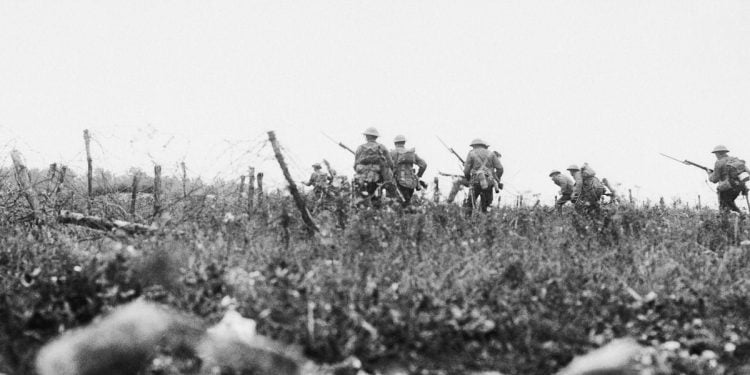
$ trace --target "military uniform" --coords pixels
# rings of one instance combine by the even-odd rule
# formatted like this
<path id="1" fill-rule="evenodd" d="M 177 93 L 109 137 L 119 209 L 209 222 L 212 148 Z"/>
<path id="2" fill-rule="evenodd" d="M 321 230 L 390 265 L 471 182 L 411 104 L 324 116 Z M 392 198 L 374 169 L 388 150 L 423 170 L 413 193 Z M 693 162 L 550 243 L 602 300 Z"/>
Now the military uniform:
<path id="1" fill-rule="evenodd" d="M 327 194 L 329 188 L 329 184 L 330 176 L 321 170 L 319 164 L 311 175 L 309 179 L 305 184 L 307 186 L 312 186 L 314 195 L 318 198 Z"/>
<path id="2" fill-rule="evenodd" d="M 485 142 L 479 139 L 475 139 L 470 146 L 484 146 L 484 148 L 476 147 L 469 152 L 465 160 L 464 169 L 464 177 L 469 181 L 471 188 L 470 196 L 466 206 L 471 209 L 476 203 L 477 198 L 480 198 L 480 208 L 482 212 L 487 212 L 488 207 L 492 204 L 493 198 L 494 188 L 498 187 L 499 181 L 503 173 L 503 168 L 501 164 L 498 155 L 487 149 L 489 145 Z"/>
<path id="3" fill-rule="evenodd" d="M 375 138 L 379 136 L 378 132 L 373 128 L 368 128 L 363 134 L 370 137 L 366 143 L 359 146 L 355 153 L 354 169 L 356 173 L 355 178 L 355 184 L 360 195 L 375 199 L 379 183 L 392 183 L 393 163 L 388 150 L 385 146 L 377 142 Z"/>
<path id="4" fill-rule="evenodd" d="M 578 212 L 592 213 L 599 212 L 600 208 L 600 202 L 601 196 L 605 193 L 605 189 L 602 183 L 595 175 L 593 169 L 586 164 L 581 169 L 577 169 L 577 166 L 573 165 L 568 168 L 575 180 L 573 192 L 571 197 L 575 205 Z"/>
<path id="5" fill-rule="evenodd" d="M 574 191 L 574 182 L 571 178 L 564 175 L 558 171 L 552 171 L 550 174 L 551 179 L 556 185 L 560 187 L 560 191 L 559 192 L 560 196 L 555 203 L 555 207 L 558 212 L 562 212 L 562 208 L 564 204 L 571 200 L 572 195 Z"/>
<path id="6" fill-rule="evenodd" d="M 417 155 L 414 148 L 404 148 L 405 137 L 399 136 L 395 138 L 396 148 L 390 151 L 390 156 L 394 164 L 394 177 L 397 188 L 404 200 L 402 205 L 406 206 L 410 201 L 417 186 L 418 188 L 419 180 L 423 175 L 426 169 L 427 165 L 425 161 Z M 414 165 L 418 166 L 418 172 L 414 173 Z"/>
<path id="7" fill-rule="evenodd" d="M 723 146 L 719 145 L 712 151 L 717 157 L 713 171 L 709 173 L 709 181 L 716 183 L 720 209 L 734 211 L 740 213 L 741 211 L 734 201 L 742 192 L 745 196 L 748 192 L 744 182 L 739 179 L 737 175 L 744 172 L 750 173 L 750 169 L 740 160 L 726 154 L 730 151 Z"/>

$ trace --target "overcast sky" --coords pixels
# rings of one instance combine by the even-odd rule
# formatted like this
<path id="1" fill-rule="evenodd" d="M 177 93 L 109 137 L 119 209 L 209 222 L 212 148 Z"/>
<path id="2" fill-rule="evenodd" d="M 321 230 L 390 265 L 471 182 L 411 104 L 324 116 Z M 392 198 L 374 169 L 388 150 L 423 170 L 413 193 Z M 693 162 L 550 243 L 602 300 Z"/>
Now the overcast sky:
<path id="1" fill-rule="evenodd" d="M 503 199 L 512 200 L 511 192 L 533 191 L 550 198 L 557 190 L 547 176 L 550 170 L 588 161 L 598 172 L 643 197 L 715 200 L 702 171 L 659 157 L 659 151 L 707 165 L 713 164 L 712 147 L 722 142 L 737 156 L 750 159 L 750 1 L 527 1 L 183 1 L 8 1 L 0 2 L 0 163 L 8 165 L 8 150 L 18 148 L 35 167 L 59 161 L 84 171 L 82 129 L 92 129 L 95 166 L 122 172 L 132 165 L 149 171 L 154 162 L 162 163 L 168 173 L 176 173 L 178 162 L 185 160 L 192 175 L 229 178 L 243 174 L 249 164 L 265 171 L 270 182 L 281 181 L 270 147 L 264 144 L 265 131 L 275 129 L 290 158 L 293 176 L 306 179 L 311 163 L 326 158 L 341 172 L 351 173 L 352 156 L 325 138 L 322 131 L 354 148 L 363 140 L 360 133 L 368 126 L 377 126 L 389 148 L 395 135 L 404 134 L 428 164 L 429 181 L 439 171 L 459 174 L 458 162 L 436 141 L 438 135 L 464 155 L 472 138 L 482 137 L 503 154 L 508 190 Z"/>

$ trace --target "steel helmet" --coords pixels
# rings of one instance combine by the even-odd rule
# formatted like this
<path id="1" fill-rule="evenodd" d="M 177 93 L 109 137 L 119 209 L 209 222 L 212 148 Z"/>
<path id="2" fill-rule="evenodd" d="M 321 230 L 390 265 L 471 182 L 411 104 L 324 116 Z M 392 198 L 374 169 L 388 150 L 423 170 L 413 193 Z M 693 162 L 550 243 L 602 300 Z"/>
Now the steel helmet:
<path id="1" fill-rule="evenodd" d="M 311 165 L 313 166 L 312 167 L 316 169 L 321 168 L 321 164 L 319 163 L 315 163 Z"/>
<path id="2" fill-rule="evenodd" d="M 550 177 L 556 174 L 558 174 L 562 173 L 558 170 L 552 170 L 549 174 Z"/>
<path id="3" fill-rule="evenodd" d="M 729 150 L 723 145 L 718 145 L 713 149 L 712 153 L 725 152 L 729 152 Z"/>
<path id="4" fill-rule="evenodd" d="M 405 142 L 406 142 L 406 139 L 404 135 L 397 135 L 394 139 L 394 143 Z"/>
<path id="5" fill-rule="evenodd" d="M 479 138 L 475 138 L 477 139 L 472 140 L 470 144 L 470 146 L 479 145 L 484 145 L 485 147 L 489 147 L 489 144 L 481 139 Z"/>
<path id="6" fill-rule="evenodd" d="M 570 171 L 573 170 L 580 170 L 580 169 L 576 164 L 572 164 L 566 169 Z"/>
<path id="7" fill-rule="evenodd" d="M 380 136 L 379 133 L 375 127 L 368 127 L 363 133 L 364 135 L 368 135 L 378 137 Z"/>

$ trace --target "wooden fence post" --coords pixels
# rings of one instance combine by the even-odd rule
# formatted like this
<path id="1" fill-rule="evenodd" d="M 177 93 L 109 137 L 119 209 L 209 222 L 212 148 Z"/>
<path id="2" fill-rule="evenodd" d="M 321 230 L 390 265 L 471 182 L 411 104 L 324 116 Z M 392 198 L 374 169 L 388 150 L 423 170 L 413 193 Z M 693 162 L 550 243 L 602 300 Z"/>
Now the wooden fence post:
<path id="1" fill-rule="evenodd" d="M 154 183 L 153 187 L 154 207 L 154 211 L 153 216 L 156 217 L 160 214 L 162 209 L 161 198 L 161 165 L 154 165 Z"/>
<path id="2" fill-rule="evenodd" d="M 440 197 L 439 180 L 437 176 L 435 176 L 433 181 L 434 185 L 433 200 L 434 203 L 439 203 L 440 201 Z"/>
<path id="3" fill-rule="evenodd" d="M 182 177 L 182 182 L 183 198 L 187 198 L 187 194 L 186 183 L 187 179 L 186 172 L 186 166 L 184 160 L 182 163 L 181 161 Z"/>
<path id="4" fill-rule="evenodd" d="M 130 213 L 132 220 L 135 220 L 136 214 L 136 205 L 138 190 L 138 173 L 136 172 L 133 177 L 131 192 Z"/>
<path id="5" fill-rule="evenodd" d="M 257 174 L 257 183 L 258 193 L 257 191 L 258 202 L 259 206 L 263 201 L 263 194 L 264 196 L 263 187 L 263 179 L 264 175 L 262 171 Z"/>
<path id="6" fill-rule="evenodd" d="M 49 197 L 55 185 L 55 178 L 57 171 L 57 163 L 53 163 L 49 165 L 49 167 L 47 175 L 47 182 L 46 193 L 47 197 Z"/>
<path id="7" fill-rule="evenodd" d="M 241 205 L 242 201 L 242 196 L 244 192 L 244 188 L 246 176 L 245 175 L 241 175 L 240 178 L 240 186 L 238 194 L 238 205 Z"/>
<path id="8" fill-rule="evenodd" d="M 33 217 L 36 219 L 41 219 L 41 214 L 39 204 L 34 190 L 29 178 L 29 173 L 22 156 L 18 150 L 12 150 L 11 155 L 14 166 L 17 183 L 21 192 L 26 199 L 32 211 Z"/>
<path id="9" fill-rule="evenodd" d="M 92 159 L 90 149 L 90 141 L 91 137 L 88 129 L 84 129 L 84 135 L 85 147 L 87 162 L 87 213 L 90 212 L 92 203 L 93 185 L 92 187 L 93 172 Z"/>
<path id="10" fill-rule="evenodd" d="M 248 198 L 247 206 L 248 214 L 252 214 L 255 196 L 255 171 L 254 167 L 249 167 L 248 176 L 248 187 L 247 200 Z"/>
<path id="11" fill-rule="evenodd" d="M 288 183 L 288 188 L 302 217 L 303 221 L 306 225 L 310 233 L 318 232 L 319 229 L 310 216 L 310 214 L 306 207 L 305 201 L 299 193 L 295 182 L 289 172 L 286 164 L 273 131 L 268 132 L 269 139 L 273 148 L 275 156 L 282 170 L 284 176 Z"/>

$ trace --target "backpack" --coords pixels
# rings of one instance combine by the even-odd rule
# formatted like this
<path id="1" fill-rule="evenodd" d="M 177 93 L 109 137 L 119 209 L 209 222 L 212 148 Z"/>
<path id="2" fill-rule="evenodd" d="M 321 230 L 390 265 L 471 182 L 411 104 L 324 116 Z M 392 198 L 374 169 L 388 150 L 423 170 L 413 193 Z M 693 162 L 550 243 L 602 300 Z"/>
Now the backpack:
<path id="1" fill-rule="evenodd" d="M 746 180 L 748 178 L 744 176 L 740 178 L 740 176 L 743 172 L 746 172 L 746 165 L 744 160 L 734 157 L 727 157 L 726 165 L 727 169 L 727 177 L 732 180 L 739 181 L 743 181 L 743 178 Z"/>
<path id="2" fill-rule="evenodd" d="M 596 176 L 596 172 L 586 163 L 585 162 L 581 169 L 581 174 L 583 179 L 587 179 Z"/>
<path id="3" fill-rule="evenodd" d="M 483 189 L 487 189 L 491 186 L 489 181 L 495 181 L 491 174 L 492 171 L 487 166 L 487 162 L 490 160 L 491 156 L 489 156 L 483 160 L 479 168 L 472 173 L 472 183 L 477 184 Z"/>
<path id="4" fill-rule="evenodd" d="M 360 157 L 358 163 L 367 165 L 368 164 L 380 164 L 386 160 L 382 154 L 379 143 L 366 143 L 361 146 L 361 150 Z"/>
<path id="5" fill-rule="evenodd" d="M 415 164 L 416 160 L 415 148 L 406 149 L 396 148 L 393 154 L 395 156 L 393 161 L 395 165 L 402 164 Z"/>

